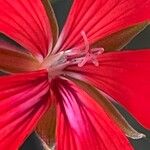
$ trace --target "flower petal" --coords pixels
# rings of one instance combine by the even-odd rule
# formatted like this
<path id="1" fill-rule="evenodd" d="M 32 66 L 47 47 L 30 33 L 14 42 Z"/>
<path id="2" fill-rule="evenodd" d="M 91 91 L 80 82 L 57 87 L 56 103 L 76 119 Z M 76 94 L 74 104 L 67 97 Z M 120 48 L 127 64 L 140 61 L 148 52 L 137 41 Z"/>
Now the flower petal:
<path id="1" fill-rule="evenodd" d="M 55 44 L 58 38 L 59 33 L 59 29 L 56 17 L 53 9 L 50 1 L 52 0 L 42 0 L 42 2 L 44 6 L 48 16 L 50 24 L 51 24 L 53 39 L 53 46 Z"/>
<path id="2" fill-rule="evenodd" d="M 146 118 L 148 118 L 150 114 L 149 105 L 150 107 L 150 100 L 149 102 L 150 94 L 149 90 L 150 88 L 150 50 L 140 50 L 136 51 L 127 51 L 111 53 L 105 53 L 103 54 L 99 57 L 100 65 L 99 67 L 95 67 L 94 65 L 88 64 L 81 68 L 75 66 L 70 68 L 68 68 L 68 71 L 73 71 L 77 73 L 78 74 L 72 73 L 70 72 L 70 75 L 76 78 L 81 78 L 79 79 L 85 80 L 91 84 L 91 83 L 104 92 L 110 96 L 115 100 L 124 106 L 141 124 L 150 129 L 150 120 Z"/>
<path id="3" fill-rule="evenodd" d="M 3 77 L 0 78 L 0 132 L 0 149 L 14 150 L 18 149 L 27 137 L 32 131 L 43 114 L 48 109 L 50 105 L 49 94 L 49 84 L 47 74 L 47 72 L 43 71 L 36 71 L 38 72 L 27 73 L 9 76 Z"/>
<path id="4" fill-rule="evenodd" d="M 121 49 L 125 46 L 135 37 L 150 24 L 147 22 L 141 22 L 143 23 L 139 23 L 135 25 L 129 27 L 118 32 L 116 32 L 108 36 L 107 36 L 101 40 L 98 41 L 91 45 L 92 48 L 97 47 L 95 48 L 99 47 L 103 47 L 105 50 L 106 51 L 116 51 Z"/>
<path id="5" fill-rule="evenodd" d="M 10 49 L 14 49 L 18 51 L 20 51 L 27 52 L 25 48 L 24 48 L 20 45 L 11 39 L 4 35 L 5 34 L 0 33 L 0 48 Z"/>
<path id="6" fill-rule="evenodd" d="M 133 139 L 138 139 L 143 138 L 146 136 L 142 133 L 138 132 L 134 129 L 132 127 L 121 114 L 115 107 L 108 99 L 109 98 L 107 98 L 102 95 L 104 94 L 99 91 L 99 90 L 92 86 L 88 84 L 83 81 L 69 77 L 66 78 L 68 78 L 81 88 L 90 96 L 94 99 L 96 100 L 96 102 L 100 104 L 108 115 L 109 115 L 126 135 L 127 136 Z"/>
<path id="7" fill-rule="evenodd" d="M 10 49 L 0 48 L 0 71 L 2 71 L 12 73 L 24 72 L 28 71 L 32 71 L 37 70 L 37 69 L 40 65 L 40 64 L 35 58 L 30 55 L 23 52 L 17 50 L 13 48 Z"/>
<path id="8" fill-rule="evenodd" d="M 41 137 L 37 135 L 37 136 L 42 144 L 42 145 L 44 149 L 45 150 L 53 150 L 49 148 L 49 147 Z"/>
<path id="9" fill-rule="evenodd" d="M 56 121 L 56 111 L 54 105 L 52 105 L 50 110 L 47 112 L 45 114 L 39 122 L 36 129 L 37 132 L 45 143 L 46 144 L 48 144 L 46 145 L 50 147 L 54 146 L 55 142 L 55 137 Z"/>
<path id="10" fill-rule="evenodd" d="M 30 0 L 26 1 L 16 0 L 4 0 L 6 1 L 0 0 L 0 28 L 0 32 L 3 33 L 13 39 L 40 59 L 45 56 L 46 56 L 51 45 L 52 40 L 50 28 L 49 21 L 43 6 L 40 0 Z"/>
<path id="11" fill-rule="evenodd" d="M 120 150 L 121 146 L 125 150 L 132 150 L 132 148 L 130 144 L 125 136 L 122 132 L 115 124 L 106 114 L 103 108 L 100 106 L 81 89 L 77 87 L 72 83 L 69 83 L 69 82 L 65 80 L 58 79 L 52 83 L 54 94 L 56 95 L 57 101 L 57 138 L 56 149 L 59 150 L 88 150 L 86 149 L 95 150 L 101 150 L 99 149 L 108 150 Z"/>
<path id="12" fill-rule="evenodd" d="M 145 21 L 150 19 L 150 13 L 149 15 L 150 5 L 150 0 L 136 0 L 138 1 L 132 0 L 94 0 L 96 1 L 90 0 L 74 0 L 74 2 L 70 11 L 70 13 L 67 20 L 54 51 L 55 52 L 59 50 L 65 50 L 83 45 L 83 39 L 81 35 L 82 30 L 83 31 L 85 32 L 90 43 L 94 43 L 103 38 L 115 32 L 120 31 L 120 30 L 133 25 L 137 23 Z"/>

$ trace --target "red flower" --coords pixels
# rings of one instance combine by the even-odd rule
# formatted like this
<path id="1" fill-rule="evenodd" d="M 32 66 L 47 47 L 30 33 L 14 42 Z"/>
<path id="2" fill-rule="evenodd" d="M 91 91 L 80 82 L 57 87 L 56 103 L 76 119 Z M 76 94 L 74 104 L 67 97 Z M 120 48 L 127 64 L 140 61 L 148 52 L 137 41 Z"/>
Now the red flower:
<path id="1" fill-rule="evenodd" d="M 18 149 L 31 132 L 34 130 L 44 113 L 48 111 L 51 116 L 48 116 L 45 125 L 51 122 L 50 132 L 43 135 L 49 143 L 53 141 L 54 136 L 51 130 L 56 125 L 51 123 L 55 120 L 54 109 L 55 106 L 57 114 L 56 119 L 57 123 L 56 128 L 56 149 L 61 150 L 125 150 L 129 150 L 133 149 L 124 134 L 133 138 L 142 138 L 144 135 L 137 132 L 129 126 L 119 113 L 105 97 L 110 97 L 121 104 L 141 123 L 146 127 L 150 129 L 150 121 L 148 118 L 150 114 L 149 108 L 150 88 L 150 50 L 107 52 L 122 48 L 130 40 L 141 30 L 147 25 L 150 18 L 150 0 L 127 0 L 74 0 L 73 4 L 65 25 L 58 38 L 58 31 L 55 16 L 48 0 L 21 0 L 0 0 L 0 32 L 11 38 L 23 47 L 21 52 L 19 47 L 13 47 L 1 40 L 0 49 L 0 69 L 10 73 L 11 75 L 0 78 L 0 149 L 14 150 Z M 105 48 L 106 53 L 102 52 Z"/>

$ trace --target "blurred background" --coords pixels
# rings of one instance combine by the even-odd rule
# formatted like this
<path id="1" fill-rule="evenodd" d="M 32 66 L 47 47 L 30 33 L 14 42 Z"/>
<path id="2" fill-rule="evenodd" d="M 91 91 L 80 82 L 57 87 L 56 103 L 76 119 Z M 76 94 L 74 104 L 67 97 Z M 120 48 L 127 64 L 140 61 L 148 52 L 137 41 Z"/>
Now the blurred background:
<path id="1" fill-rule="evenodd" d="M 119 106 L 116 103 L 115 105 L 120 111 L 127 119 L 134 128 L 140 132 L 146 134 L 147 138 L 144 138 L 139 140 L 135 140 L 129 139 L 136 150 L 150 150 L 150 131 L 147 131 L 140 126 L 128 113 Z M 67 16 L 69 10 L 71 5 L 71 0 L 55 0 L 52 2 L 54 10 L 55 11 L 58 22 L 61 31 Z M 150 27 L 147 27 L 146 29 L 135 38 L 131 41 L 131 43 L 126 46 L 125 49 L 133 49 L 150 48 Z M 43 149 L 35 133 L 32 133 L 28 139 L 25 142 L 20 149 L 21 150 L 43 150 Z M 6 40 L 10 40 L 3 36 L 0 37 L 1 38 L 5 38 Z M 150 118 L 146 118 L 149 119 L 150 119 Z"/>

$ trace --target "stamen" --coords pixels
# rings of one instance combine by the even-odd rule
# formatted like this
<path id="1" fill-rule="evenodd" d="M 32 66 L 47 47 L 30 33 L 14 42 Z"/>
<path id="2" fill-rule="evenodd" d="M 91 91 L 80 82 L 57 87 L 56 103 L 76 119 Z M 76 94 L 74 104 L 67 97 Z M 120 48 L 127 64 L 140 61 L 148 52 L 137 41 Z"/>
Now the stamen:
<path id="1" fill-rule="evenodd" d="M 86 35 L 84 31 L 81 31 L 81 34 L 83 38 L 85 45 L 85 52 L 89 52 L 90 49 L 89 42 Z"/>
<path id="2" fill-rule="evenodd" d="M 59 64 L 54 67 L 54 66 L 48 68 L 49 76 L 51 79 L 60 74 L 61 74 L 63 69 L 67 67 L 70 63 L 69 61 L 64 62 L 66 63 Z"/>
<path id="3" fill-rule="evenodd" d="M 43 62 L 40 67 L 40 69 L 46 68 L 47 69 L 49 73 L 49 77 L 50 79 L 54 78 L 59 75 L 64 74 L 65 71 L 63 70 L 67 67 L 73 65 L 78 65 L 78 67 L 83 67 L 88 61 L 88 63 L 92 63 L 96 66 L 99 66 L 98 55 L 102 54 L 104 51 L 104 49 L 102 48 L 90 48 L 90 44 L 88 39 L 84 31 L 82 31 L 81 34 L 82 38 L 83 36 L 84 45 L 85 45 L 84 49 L 76 48 L 71 49 L 64 51 L 62 51 L 56 54 L 52 54 L 47 56 Z"/>
<path id="4" fill-rule="evenodd" d="M 55 65 L 59 63 L 57 62 L 61 63 L 66 62 L 65 53 L 66 52 L 61 51 L 63 52 L 60 52 L 54 55 L 50 55 L 47 57 L 45 59 L 42 63 L 40 67 L 40 69 L 47 68 L 52 66 L 56 66 Z"/>
<path id="5" fill-rule="evenodd" d="M 102 48 L 96 48 L 90 49 L 90 45 L 86 35 L 84 31 L 82 31 L 81 34 L 83 38 L 85 45 L 85 49 L 84 50 L 86 54 L 85 55 L 85 56 L 79 64 L 78 62 L 78 67 L 82 67 L 89 61 L 91 61 L 95 66 L 99 66 L 99 63 L 97 59 L 97 55 L 99 55 L 103 53 L 104 51 L 104 49 Z M 94 53 L 94 52 L 98 52 L 99 53 Z"/>

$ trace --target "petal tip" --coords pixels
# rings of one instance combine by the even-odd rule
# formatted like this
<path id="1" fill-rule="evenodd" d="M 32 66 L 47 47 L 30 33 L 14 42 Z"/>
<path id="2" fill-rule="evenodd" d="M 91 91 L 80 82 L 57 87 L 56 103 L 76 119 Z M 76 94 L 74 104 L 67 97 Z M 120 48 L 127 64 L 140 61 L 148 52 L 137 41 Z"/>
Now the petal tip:
<path id="1" fill-rule="evenodd" d="M 137 133 L 132 133 L 129 135 L 130 134 L 126 135 L 132 139 L 136 140 L 144 138 L 146 138 L 146 135 L 142 133 L 136 132 Z"/>

